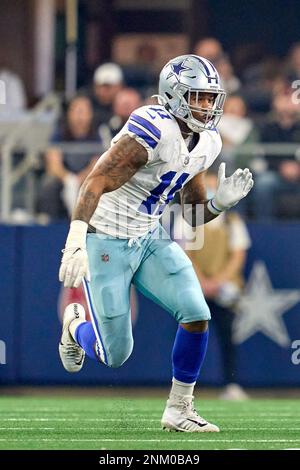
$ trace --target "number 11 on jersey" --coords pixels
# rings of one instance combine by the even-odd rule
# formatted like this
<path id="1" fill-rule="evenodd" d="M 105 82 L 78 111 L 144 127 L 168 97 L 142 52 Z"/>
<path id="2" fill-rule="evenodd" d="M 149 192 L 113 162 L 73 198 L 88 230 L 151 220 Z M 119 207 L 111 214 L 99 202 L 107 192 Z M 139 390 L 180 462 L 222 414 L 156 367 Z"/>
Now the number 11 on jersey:
<path id="1" fill-rule="evenodd" d="M 170 171 L 160 176 L 161 182 L 155 188 L 151 190 L 150 194 L 147 199 L 143 201 L 138 209 L 140 213 L 141 212 L 149 214 L 153 214 L 161 197 L 166 189 L 170 186 L 176 174 L 176 171 Z M 184 183 L 189 176 L 189 173 L 182 173 L 176 180 L 174 185 L 166 195 L 164 204 L 162 204 L 159 210 L 158 215 L 162 213 L 165 206 L 167 204 L 174 198 L 175 193 L 181 189 Z"/>

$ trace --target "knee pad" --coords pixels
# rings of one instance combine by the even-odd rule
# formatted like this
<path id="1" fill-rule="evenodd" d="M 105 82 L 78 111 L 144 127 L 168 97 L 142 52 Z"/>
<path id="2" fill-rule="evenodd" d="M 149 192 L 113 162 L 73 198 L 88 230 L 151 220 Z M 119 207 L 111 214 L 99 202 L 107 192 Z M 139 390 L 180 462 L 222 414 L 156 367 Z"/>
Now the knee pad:
<path id="1" fill-rule="evenodd" d="M 177 315 L 177 321 L 180 323 L 186 323 L 198 321 L 210 320 L 211 318 L 210 310 L 202 294 L 200 295 L 198 289 L 196 292 L 192 289 L 188 288 L 182 292 L 182 296 L 184 300 L 182 305 Z"/>
<path id="2" fill-rule="evenodd" d="M 122 366 L 130 356 L 132 352 L 133 348 L 133 341 L 132 336 L 129 340 L 129 338 L 125 340 L 123 339 L 119 340 L 115 347 L 110 347 L 110 348 L 107 352 L 107 358 L 108 362 L 107 365 L 112 368 L 117 368 Z"/>

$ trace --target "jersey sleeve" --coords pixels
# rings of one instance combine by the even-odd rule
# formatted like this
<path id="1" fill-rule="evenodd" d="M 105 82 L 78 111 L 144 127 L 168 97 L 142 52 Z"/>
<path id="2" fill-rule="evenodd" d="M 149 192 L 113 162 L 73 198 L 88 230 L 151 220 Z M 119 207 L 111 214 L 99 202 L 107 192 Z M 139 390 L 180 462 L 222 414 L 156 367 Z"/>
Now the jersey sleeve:
<path id="1" fill-rule="evenodd" d="M 123 128 L 120 134 L 113 139 L 112 143 L 116 142 L 116 138 L 122 135 L 126 134 L 133 138 L 143 146 L 147 150 L 148 156 L 148 162 L 152 162 L 158 154 L 158 148 L 162 138 L 162 125 L 161 127 L 158 119 L 153 119 L 153 114 L 148 110 L 148 106 L 144 106 L 134 111 L 130 116 L 127 122 Z M 155 124 L 153 121 L 155 120 Z"/>

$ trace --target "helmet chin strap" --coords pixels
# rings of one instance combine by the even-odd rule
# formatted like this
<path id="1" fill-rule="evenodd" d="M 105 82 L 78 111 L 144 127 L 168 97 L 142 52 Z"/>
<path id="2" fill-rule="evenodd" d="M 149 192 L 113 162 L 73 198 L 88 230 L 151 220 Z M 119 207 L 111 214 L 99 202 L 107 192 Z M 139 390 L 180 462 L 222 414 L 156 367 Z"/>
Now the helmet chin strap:
<path id="1" fill-rule="evenodd" d="M 187 122 L 187 126 L 194 132 L 200 133 L 204 131 L 206 129 L 196 126 L 198 125 L 196 125 L 192 123 Z"/>
<path id="2" fill-rule="evenodd" d="M 189 137 L 189 136 L 193 135 L 193 131 L 189 132 L 188 132 L 181 130 L 181 133 L 185 136 Z"/>
<path id="3" fill-rule="evenodd" d="M 159 104 L 165 106 L 169 106 L 167 101 L 166 98 L 161 95 L 157 94 L 155 94 L 150 97 L 152 98 L 156 98 Z"/>

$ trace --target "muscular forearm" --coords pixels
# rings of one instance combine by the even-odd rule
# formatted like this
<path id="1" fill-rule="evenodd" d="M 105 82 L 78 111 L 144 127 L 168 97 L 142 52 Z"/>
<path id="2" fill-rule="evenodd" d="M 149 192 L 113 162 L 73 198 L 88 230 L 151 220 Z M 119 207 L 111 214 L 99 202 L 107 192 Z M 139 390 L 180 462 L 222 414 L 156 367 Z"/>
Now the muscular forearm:
<path id="1" fill-rule="evenodd" d="M 220 214 L 214 214 L 211 212 L 210 211 L 207 206 L 208 204 L 208 200 L 206 200 L 204 206 L 204 224 L 216 218 Z"/>
<path id="2" fill-rule="evenodd" d="M 91 172 L 85 180 L 81 188 L 76 206 L 72 216 L 72 220 L 80 220 L 88 223 L 96 209 L 100 198 L 103 193 L 111 192 L 119 188 L 128 181 L 135 174 L 138 169 L 146 164 L 148 159 L 148 155 L 146 149 L 140 144 L 128 136 L 123 136 L 114 146 L 104 153 L 93 168 Z"/>
<path id="3" fill-rule="evenodd" d="M 218 173 L 217 186 L 214 197 L 207 202 L 206 196 L 205 181 L 204 179 L 205 173 L 200 173 L 194 176 L 186 185 L 182 191 L 182 201 L 184 205 L 184 217 L 187 222 L 194 227 L 198 225 L 202 225 L 210 221 L 219 215 L 224 211 L 236 205 L 240 200 L 246 196 L 253 186 L 253 181 L 251 172 L 246 168 L 245 170 L 237 169 L 234 174 L 227 178 L 225 176 L 225 163 L 221 163 Z M 187 205 L 193 206 L 188 210 L 186 210 Z"/>
<path id="4" fill-rule="evenodd" d="M 183 215 L 185 220 L 190 226 L 194 227 L 202 225 L 216 218 L 218 215 L 211 213 L 207 207 L 208 200 L 197 203 L 188 204 L 183 207 Z"/>
<path id="5" fill-rule="evenodd" d="M 90 220 L 97 207 L 100 198 L 104 191 L 104 186 L 100 181 L 96 182 L 87 178 L 84 182 L 81 188 L 75 208 L 72 215 L 72 220 L 80 220 L 89 223 Z"/>
<path id="6" fill-rule="evenodd" d="M 186 221 L 190 226 L 195 227 L 206 223 L 216 218 L 218 214 L 214 214 L 211 210 L 208 209 L 208 201 L 206 193 L 205 173 L 199 173 L 190 181 L 187 184 L 183 189 L 181 196 L 182 208 L 183 212 L 183 216 Z"/>
<path id="7" fill-rule="evenodd" d="M 97 161 L 97 160 L 96 156 L 95 158 L 91 160 L 87 167 L 85 167 L 82 171 L 77 174 L 79 175 L 77 175 L 80 182 L 81 183 L 82 183 L 92 170 L 95 165 Z"/>

